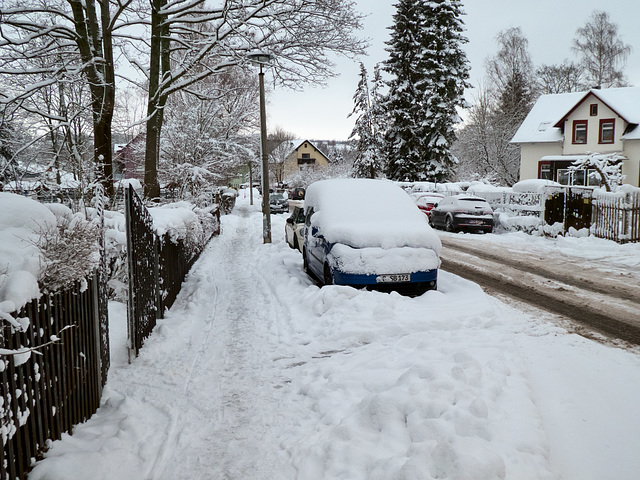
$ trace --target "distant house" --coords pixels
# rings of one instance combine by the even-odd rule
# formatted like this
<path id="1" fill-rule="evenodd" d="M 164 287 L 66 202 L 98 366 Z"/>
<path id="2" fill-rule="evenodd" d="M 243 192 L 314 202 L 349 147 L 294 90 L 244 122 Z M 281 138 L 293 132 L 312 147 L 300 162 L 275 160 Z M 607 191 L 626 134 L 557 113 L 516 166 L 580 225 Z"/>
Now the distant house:
<path id="1" fill-rule="evenodd" d="M 286 157 L 284 163 L 284 179 L 305 169 L 327 168 L 330 162 L 326 154 L 321 151 L 314 143 L 308 140 L 297 140 L 292 143 L 292 150 Z"/>
<path id="2" fill-rule="evenodd" d="M 114 163 L 119 171 L 122 178 L 126 179 L 135 178 L 144 182 L 145 163 L 146 133 L 140 133 L 127 144 L 123 146 L 116 146 L 114 154 Z"/>
<path id="3" fill-rule="evenodd" d="M 518 144 L 521 150 L 520 179 L 550 179 L 565 185 L 599 185 L 597 177 L 589 172 L 569 172 L 568 167 L 591 152 L 606 155 L 615 153 L 622 157 L 622 173 L 627 176 L 624 182 L 638 187 L 640 182 L 640 87 L 627 87 L 541 96 L 512 139 L 512 143 Z"/>

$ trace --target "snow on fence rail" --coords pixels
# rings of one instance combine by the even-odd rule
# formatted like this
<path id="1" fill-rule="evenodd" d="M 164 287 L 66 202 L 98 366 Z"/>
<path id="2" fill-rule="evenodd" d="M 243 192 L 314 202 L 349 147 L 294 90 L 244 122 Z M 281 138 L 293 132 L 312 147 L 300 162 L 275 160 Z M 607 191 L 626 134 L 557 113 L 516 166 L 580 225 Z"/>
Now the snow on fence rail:
<path id="1" fill-rule="evenodd" d="M 10 326 L 3 327 L 0 343 L 3 352 L 13 353 L 0 358 L 0 375 L 2 379 L 0 394 L 0 430 L 4 449 L 0 458 L 0 479 L 25 479 L 32 460 L 44 451 L 47 440 L 59 439 L 64 432 L 71 432 L 73 426 L 88 419 L 99 407 L 102 390 L 106 379 L 102 365 L 109 362 L 109 345 L 103 341 L 106 323 L 101 322 L 100 291 L 97 273 L 86 281 L 78 282 L 71 288 L 61 293 L 42 295 L 39 300 L 33 300 L 22 309 L 18 316 L 29 318 L 30 327 L 21 332 L 12 331 Z"/>
<path id="2" fill-rule="evenodd" d="M 485 199 L 491 206 L 494 210 L 508 212 L 521 216 L 533 216 L 541 218 L 544 211 L 544 206 L 545 196 L 540 193 L 499 192 L 479 192 L 473 194 Z"/>
<path id="3" fill-rule="evenodd" d="M 622 192 L 618 193 L 600 192 L 595 196 L 593 203 L 593 208 L 591 232 L 597 237 L 606 239 L 613 240 L 619 243 L 640 242 L 640 192 Z"/>

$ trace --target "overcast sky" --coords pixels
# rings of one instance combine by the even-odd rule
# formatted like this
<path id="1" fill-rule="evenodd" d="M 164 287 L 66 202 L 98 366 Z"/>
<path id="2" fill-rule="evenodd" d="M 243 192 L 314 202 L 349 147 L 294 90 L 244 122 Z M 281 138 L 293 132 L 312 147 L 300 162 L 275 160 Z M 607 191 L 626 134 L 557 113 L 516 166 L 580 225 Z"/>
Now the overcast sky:
<path id="1" fill-rule="evenodd" d="M 463 0 L 465 14 L 463 18 L 469 43 L 464 47 L 471 65 L 471 83 L 475 88 L 483 79 L 485 74 L 484 63 L 486 58 L 495 54 L 497 49 L 495 38 L 499 32 L 511 27 L 520 27 L 529 42 L 529 49 L 534 65 L 561 63 L 565 59 L 576 60 L 570 48 L 577 29 L 583 26 L 593 11 L 598 9 L 608 12 L 612 21 L 618 24 L 620 36 L 625 43 L 630 44 L 633 50 L 627 61 L 626 74 L 631 85 L 640 86 L 640 29 L 637 24 L 640 17 L 640 2 L 636 0 L 615 0 L 608 2 L 593 0 Z M 269 131 L 278 126 L 296 134 L 298 138 L 346 140 L 353 129 L 353 118 L 347 118 L 353 107 L 353 95 L 357 86 L 359 69 L 358 63 L 337 59 L 339 77 L 330 80 L 326 88 L 308 88 L 303 92 L 294 92 L 287 90 L 276 90 L 270 96 L 267 108 Z M 392 25 L 396 0 L 356 0 L 360 11 L 368 15 L 361 35 L 370 39 L 371 46 L 366 57 L 361 58 L 370 74 L 375 64 L 387 58 L 385 42 L 389 36 L 388 27 Z M 470 90 L 466 92 L 467 99 L 472 100 L 474 92 Z"/>

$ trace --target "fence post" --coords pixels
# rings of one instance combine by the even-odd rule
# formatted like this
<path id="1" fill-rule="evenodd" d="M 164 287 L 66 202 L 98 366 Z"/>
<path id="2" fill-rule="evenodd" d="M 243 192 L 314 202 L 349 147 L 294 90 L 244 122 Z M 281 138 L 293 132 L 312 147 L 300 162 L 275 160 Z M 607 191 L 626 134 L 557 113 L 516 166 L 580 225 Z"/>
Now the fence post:
<path id="1" fill-rule="evenodd" d="M 135 310 L 134 306 L 135 298 L 135 291 L 132 279 L 132 274 L 134 267 L 133 255 L 132 254 L 133 250 L 132 223 L 131 217 L 132 208 L 131 187 L 125 189 L 125 211 L 127 246 L 127 254 L 129 274 L 127 314 L 127 342 L 128 362 L 132 363 L 132 349 L 135 358 L 135 347 L 137 343 L 136 339 L 135 316 Z"/>
<path id="2" fill-rule="evenodd" d="M 160 240 L 158 236 L 154 234 L 154 243 L 153 247 L 154 251 L 154 275 L 155 291 L 156 319 L 164 318 L 163 310 L 164 310 L 161 300 L 161 294 L 162 296 L 160 281 Z"/>

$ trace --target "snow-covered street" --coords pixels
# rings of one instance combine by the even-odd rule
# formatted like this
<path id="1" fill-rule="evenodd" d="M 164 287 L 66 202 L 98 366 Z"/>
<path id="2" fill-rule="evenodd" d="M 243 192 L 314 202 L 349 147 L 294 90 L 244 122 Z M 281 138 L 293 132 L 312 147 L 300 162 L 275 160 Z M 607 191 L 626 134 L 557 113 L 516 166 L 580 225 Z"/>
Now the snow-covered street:
<path id="1" fill-rule="evenodd" d="M 336 286 L 318 288 L 303 271 L 301 254 L 289 248 L 283 238 L 285 215 L 272 216 L 273 244 L 263 246 L 261 205 L 241 196 L 232 214 L 223 217 L 221 235 L 213 239 L 191 271 L 174 306 L 157 327 L 132 365 L 126 362 L 126 307 L 115 303 L 110 308 L 112 364 L 101 408 L 90 420 L 56 442 L 30 475 L 29 480 L 79 479 L 352 480 L 492 479 L 636 480 L 640 471 L 640 415 L 640 352 L 593 341 L 571 333 L 546 318 L 525 313 L 483 293 L 477 285 L 441 271 L 437 289 L 415 298 Z"/>

